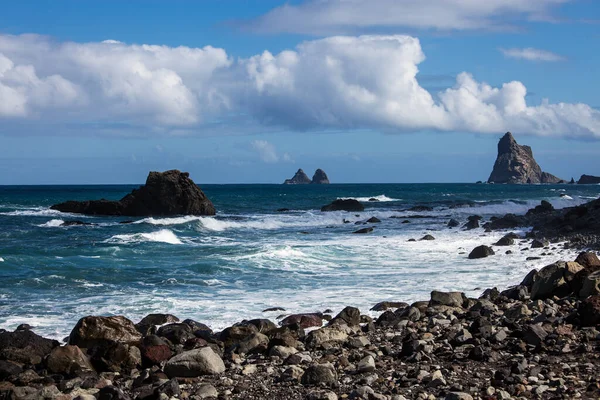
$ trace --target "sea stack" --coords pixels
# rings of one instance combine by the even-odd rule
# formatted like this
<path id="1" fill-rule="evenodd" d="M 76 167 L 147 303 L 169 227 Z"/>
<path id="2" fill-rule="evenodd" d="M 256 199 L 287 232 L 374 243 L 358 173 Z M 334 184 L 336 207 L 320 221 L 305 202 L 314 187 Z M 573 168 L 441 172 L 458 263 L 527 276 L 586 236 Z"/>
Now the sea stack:
<path id="1" fill-rule="evenodd" d="M 146 180 L 146 184 L 135 190 L 118 201 L 110 201 L 105 199 L 82 201 L 69 201 L 51 206 L 51 209 L 65 212 L 92 215 L 119 216 L 144 216 L 205 215 L 215 215 L 215 209 L 212 203 L 202 191 L 189 177 L 189 173 L 176 170 L 171 170 L 164 172 L 150 172 Z"/>
<path id="2" fill-rule="evenodd" d="M 317 169 L 314 174 L 311 183 L 314 184 L 329 184 L 330 182 L 326 173 L 321 169 Z"/>
<path id="3" fill-rule="evenodd" d="M 283 184 L 310 184 L 311 180 L 302 169 L 298 169 L 298 170 L 295 174 L 292 179 L 286 179 Z"/>
<path id="4" fill-rule="evenodd" d="M 596 176 L 588 175 L 583 174 L 577 182 L 577 184 L 600 184 L 600 177 Z"/>
<path id="5" fill-rule="evenodd" d="M 509 131 L 500 140 L 498 144 L 498 155 L 492 172 L 488 180 L 489 183 L 527 184 L 544 183 L 563 183 L 563 180 L 551 174 L 542 171 L 540 167 L 534 159 L 531 147 L 524 145 L 519 145 Z"/>

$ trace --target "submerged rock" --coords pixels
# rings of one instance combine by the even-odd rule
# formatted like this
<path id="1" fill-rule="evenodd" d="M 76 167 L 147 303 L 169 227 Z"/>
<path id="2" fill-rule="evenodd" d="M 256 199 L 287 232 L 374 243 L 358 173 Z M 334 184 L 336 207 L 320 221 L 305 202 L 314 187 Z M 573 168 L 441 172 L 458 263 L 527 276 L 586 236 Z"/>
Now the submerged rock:
<path id="1" fill-rule="evenodd" d="M 83 201 L 69 201 L 51 206 L 51 209 L 65 212 L 92 215 L 121 216 L 162 216 L 185 215 L 215 215 L 215 209 L 212 203 L 200 189 L 189 177 L 188 173 L 174 170 L 163 172 L 150 172 L 144 185 L 117 201 L 111 201 L 107 199 Z"/>
<path id="2" fill-rule="evenodd" d="M 327 205 L 322 207 L 321 210 L 322 212 L 335 211 L 342 211 L 355 212 L 364 211 L 364 206 L 358 201 L 354 199 L 338 199 Z"/>
<path id="3" fill-rule="evenodd" d="M 477 247 L 472 250 L 468 257 L 470 259 L 475 259 L 484 258 L 495 254 L 495 253 L 491 247 L 484 245 L 482 245 Z"/>
<path id="4" fill-rule="evenodd" d="M 491 174 L 488 180 L 489 183 L 500 183 L 519 184 L 528 183 L 558 183 L 563 182 L 563 180 L 543 171 L 534 159 L 531 147 L 518 144 L 510 132 L 507 132 L 501 139 L 498 144 L 498 155 Z"/>

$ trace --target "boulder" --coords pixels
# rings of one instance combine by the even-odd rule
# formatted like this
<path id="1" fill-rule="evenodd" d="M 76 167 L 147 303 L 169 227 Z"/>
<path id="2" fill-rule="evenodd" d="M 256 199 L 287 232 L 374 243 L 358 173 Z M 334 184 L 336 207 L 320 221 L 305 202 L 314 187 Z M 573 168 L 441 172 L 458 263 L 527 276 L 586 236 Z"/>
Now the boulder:
<path id="1" fill-rule="evenodd" d="M 269 343 L 269 339 L 266 335 L 257 332 L 246 338 L 238 344 L 234 351 L 239 354 L 263 353 L 267 350 Z"/>
<path id="2" fill-rule="evenodd" d="M 143 362 L 151 366 L 153 365 L 157 365 L 170 359 L 173 355 L 173 354 L 169 346 L 164 344 L 157 345 L 152 345 L 142 346 L 141 350 L 141 354 Z"/>
<path id="3" fill-rule="evenodd" d="M 68 344 L 75 345 L 84 348 L 96 346 L 105 346 L 113 343 L 138 344 L 142 337 L 140 333 L 136 328 L 133 322 L 122 316 L 101 317 L 95 316 L 89 316 L 80 319 L 72 331 L 69 337 Z"/>
<path id="4" fill-rule="evenodd" d="M 358 308 L 348 306 L 344 308 L 341 312 L 332 319 L 329 324 L 332 325 L 336 324 L 343 323 L 349 326 L 358 326 L 360 323 L 360 312 Z"/>
<path id="5" fill-rule="evenodd" d="M 544 248 L 549 246 L 549 241 L 548 241 L 544 239 L 534 239 L 531 244 L 531 248 Z"/>
<path id="6" fill-rule="evenodd" d="M 570 285 L 576 274 L 584 268 L 575 262 L 564 262 L 560 261 L 546 266 L 537 273 L 531 291 L 531 300 L 544 299 L 554 296 L 562 297 L 571 293 L 572 289 Z"/>
<path id="7" fill-rule="evenodd" d="M 590 273 L 583 279 L 582 286 L 578 294 L 580 297 L 585 298 L 591 296 L 600 295 L 600 269 Z"/>
<path id="8" fill-rule="evenodd" d="M 52 373 L 66 375 L 74 375 L 80 372 L 89 371 L 93 371 L 94 369 L 91 363 L 85 354 L 81 350 L 79 347 L 71 345 L 66 345 L 66 346 L 54 348 L 49 355 L 46 360 L 47 369 Z"/>
<path id="9" fill-rule="evenodd" d="M 180 377 L 196 377 L 204 375 L 219 374 L 225 371 L 225 366 L 222 359 L 209 347 L 187 351 L 180 354 L 170 359 L 164 367 L 164 371 L 169 378 Z"/>
<path id="10" fill-rule="evenodd" d="M 118 201 L 102 200 L 80 201 L 69 201 L 51 206 L 51 209 L 65 212 L 92 215 L 123 216 L 162 216 L 185 215 L 215 215 L 215 209 L 212 203 L 195 183 L 189 177 L 188 173 L 174 170 L 163 172 L 150 172 L 144 185 L 124 197 Z"/>
<path id="11" fill-rule="evenodd" d="M 388 309 L 393 308 L 397 309 L 400 308 L 404 308 L 408 306 L 408 304 L 404 302 L 383 301 L 378 303 L 371 308 L 371 311 L 384 311 Z"/>
<path id="12" fill-rule="evenodd" d="M 187 324 L 183 323 L 174 323 L 166 325 L 160 327 L 157 332 L 157 336 L 164 337 L 174 344 L 184 344 L 186 341 L 195 337 L 191 326 Z"/>
<path id="13" fill-rule="evenodd" d="M 326 173 L 321 169 L 317 169 L 314 174 L 312 179 L 311 184 L 329 184 L 330 182 Z"/>
<path id="14" fill-rule="evenodd" d="M 158 313 L 154 314 L 149 314 L 136 324 L 136 327 L 144 336 L 153 330 L 155 326 L 163 325 L 170 323 L 179 322 L 179 318 L 173 315 L 169 314 L 161 314 Z"/>
<path id="15" fill-rule="evenodd" d="M 329 363 L 321 364 L 313 365 L 306 369 L 304 373 L 301 378 L 301 383 L 304 385 L 315 385 L 336 386 L 338 381 L 338 377 L 335 369 L 333 365 Z"/>
<path id="16" fill-rule="evenodd" d="M 580 303 L 578 310 L 580 318 L 580 322 L 581 326 L 587 327 L 592 326 L 596 326 L 600 324 L 600 295 L 594 295 L 596 296 L 591 296 Z"/>
<path id="17" fill-rule="evenodd" d="M 460 292 L 450 292 L 432 291 L 430 300 L 429 305 L 433 306 L 437 305 L 441 305 L 453 307 L 462 307 L 466 299 L 464 293 Z"/>
<path id="18" fill-rule="evenodd" d="M 562 180 L 550 174 L 542 172 L 541 168 L 534 159 L 531 147 L 519 145 L 509 131 L 500 140 L 498 144 L 498 155 L 488 181 L 490 183 L 528 184 L 537 183 L 557 183 L 562 182 Z"/>
<path id="19" fill-rule="evenodd" d="M 295 324 L 298 324 L 300 327 L 305 329 L 311 327 L 321 327 L 323 324 L 323 314 L 319 313 L 310 313 L 306 314 L 294 314 L 289 316 L 285 318 L 281 321 L 281 325 L 284 326 Z"/>
<path id="20" fill-rule="evenodd" d="M 362 228 L 351 233 L 356 234 L 365 234 L 373 232 L 374 228 L 373 227 L 370 227 L 366 228 Z"/>
<path id="21" fill-rule="evenodd" d="M 327 205 L 322 207 L 321 210 L 322 212 L 335 211 L 340 211 L 357 212 L 364 211 L 364 206 L 358 201 L 354 199 L 338 199 Z"/>
<path id="22" fill-rule="evenodd" d="M 475 229 L 480 227 L 479 221 L 475 219 L 471 220 L 470 220 L 462 227 L 465 228 L 466 230 L 470 230 Z"/>
<path id="23" fill-rule="evenodd" d="M 142 365 L 142 358 L 140 350 L 138 347 L 132 345 L 121 343 L 114 343 L 108 346 L 97 347 L 91 350 L 91 361 L 98 371 L 123 372 L 132 370 Z"/>
<path id="24" fill-rule="evenodd" d="M 527 211 L 526 215 L 544 214 L 545 213 L 551 212 L 555 210 L 551 203 L 545 200 L 542 200 L 540 205 L 539 205 L 534 208 Z"/>
<path id="25" fill-rule="evenodd" d="M 348 338 L 349 334 L 353 332 L 346 325 L 333 325 L 312 331 L 308 334 L 305 342 L 310 346 L 317 348 L 323 346 L 324 344 L 339 343 L 345 342 Z"/>
<path id="26" fill-rule="evenodd" d="M 491 247 L 485 245 L 481 245 L 473 249 L 469 255 L 468 256 L 469 259 L 475 259 L 484 258 L 495 254 L 495 253 Z"/>
<path id="27" fill-rule="evenodd" d="M 588 252 L 581 252 L 578 256 L 575 261 L 586 268 L 600 267 L 600 261 L 597 256 L 594 252 Z"/>
<path id="28" fill-rule="evenodd" d="M 447 225 L 447 226 L 451 228 L 460 226 L 460 222 L 455 219 L 450 219 L 450 220 Z"/>
<path id="29" fill-rule="evenodd" d="M 379 223 L 382 221 L 378 218 L 376 217 L 372 217 L 370 218 L 365 222 L 370 223 Z"/>
<path id="30" fill-rule="evenodd" d="M 434 239 L 436 238 L 431 235 L 428 234 L 419 239 L 421 241 L 429 241 L 436 240 Z"/>
<path id="31" fill-rule="evenodd" d="M 295 174 L 291 179 L 286 179 L 283 184 L 310 184 L 311 180 L 302 169 L 298 169 L 298 170 Z"/>
<path id="32" fill-rule="evenodd" d="M 46 339 L 29 330 L 21 330 L 13 332 L 0 332 L 0 359 L 16 362 L 20 364 L 28 364 L 33 365 L 41 363 L 42 359 L 48 355 L 54 347 L 60 346 L 58 341 Z"/>
<path id="33" fill-rule="evenodd" d="M 515 244 L 515 240 L 513 236 L 509 234 L 507 234 L 496 242 L 495 245 L 498 246 L 508 246 L 513 245 Z"/>

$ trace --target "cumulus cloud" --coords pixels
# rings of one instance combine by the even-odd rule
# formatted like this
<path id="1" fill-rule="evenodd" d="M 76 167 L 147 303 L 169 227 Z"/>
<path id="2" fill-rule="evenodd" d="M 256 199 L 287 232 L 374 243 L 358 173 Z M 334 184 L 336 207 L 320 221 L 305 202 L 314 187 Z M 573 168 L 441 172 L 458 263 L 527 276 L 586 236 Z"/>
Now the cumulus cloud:
<path id="1" fill-rule="evenodd" d="M 530 61 L 537 61 L 552 62 L 563 61 L 565 58 L 557 54 L 544 50 L 532 48 L 513 48 L 505 49 L 501 48 L 500 51 L 508 58 L 522 59 Z"/>
<path id="2" fill-rule="evenodd" d="M 524 20 L 545 21 L 552 20 L 551 13 L 555 7 L 573 0 L 306 0 L 297 5 L 287 4 L 276 8 L 246 24 L 250 28 L 260 32 L 314 34 L 319 35 L 344 34 L 394 28 L 430 29 L 443 30 L 487 30 L 512 28 L 513 24 L 517 24 Z"/>
<path id="3" fill-rule="evenodd" d="M 115 41 L 96 43 L 55 42 L 47 38 L 33 35 L 17 36 L 0 35 L 0 119 L 35 120 L 42 125 L 50 119 L 56 123 L 84 122 L 88 128 L 110 123 L 113 131 L 118 131 L 120 126 L 135 126 L 146 132 L 195 133 L 248 132 L 250 126 L 274 130 L 327 130 L 372 129 L 396 132 L 427 130 L 497 133 L 509 130 L 528 134 L 600 138 L 600 112 L 585 104 L 551 103 L 547 101 L 534 105 L 526 104 L 527 88 L 519 81 L 508 82 L 496 87 L 477 80 L 467 72 L 459 74 L 451 88 L 433 94 L 420 85 L 418 65 L 426 60 L 418 38 L 403 35 L 339 36 L 304 42 L 293 49 L 274 54 L 267 51 L 245 59 L 234 60 L 222 49 L 210 47 L 197 48 L 144 45 L 130 45 Z M 255 141 L 252 145 L 266 163 L 285 159 L 267 141 Z"/>
<path id="4" fill-rule="evenodd" d="M 251 144 L 252 149 L 256 151 L 263 162 L 270 163 L 274 163 L 278 162 L 280 158 L 277 153 L 275 146 L 269 142 L 264 140 L 253 140 Z"/>

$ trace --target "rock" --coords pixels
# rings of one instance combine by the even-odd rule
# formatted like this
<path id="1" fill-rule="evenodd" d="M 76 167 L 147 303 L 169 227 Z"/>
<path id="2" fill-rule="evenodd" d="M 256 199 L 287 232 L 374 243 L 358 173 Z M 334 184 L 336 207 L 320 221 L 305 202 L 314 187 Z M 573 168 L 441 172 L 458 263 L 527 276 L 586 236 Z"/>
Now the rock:
<path id="1" fill-rule="evenodd" d="M 142 365 L 142 356 L 139 348 L 135 346 L 122 343 L 112 343 L 111 345 L 95 348 L 92 352 L 92 364 L 100 371 L 122 372 L 129 371 Z"/>
<path id="2" fill-rule="evenodd" d="M 595 253 L 591 252 L 587 251 L 589 252 L 581 252 L 578 256 L 575 261 L 576 262 L 583 266 L 583 267 L 588 268 L 600 267 L 600 261 Z"/>
<path id="3" fill-rule="evenodd" d="M 319 392 L 311 392 L 307 395 L 306 400 L 338 400 L 338 396 L 333 392 L 329 391 L 325 392 L 317 391 Z"/>
<path id="4" fill-rule="evenodd" d="M 374 371 L 376 367 L 374 358 L 370 355 L 368 355 L 359 361 L 357 368 L 357 372 L 362 373 L 370 372 Z"/>
<path id="5" fill-rule="evenodd" d="M 586 275 L 583 280 L 581 289 L 576 292 L 581 298 L 586 298 L 590 296 L 600 295 L 600 270 L 597 270 Z"/>
<path id="6" fill-rule="evenodd" d="M 284 308 L 280 307 L 272 307 L 265 309 L 261 312 L 266 312 L 283 311 L 287 311 Z"/>
<path id="7" fill-rule="evenodd" d="M 288 208 L 280 208 L 275 211 L 279 212 L 288 212 L 291 210 Z"/>
<path id="8" fill-rule="evenodd" d="M 464 302 L 466 298 L 464 293 L 458 292 L 448 292 L 432 291 L 431 294 L 430 305 L 441 305 L 453 307 L 462 307 Z"/>
<path id="9" fill-rule="evenodd" d="M 301 368 L 295 365 L 291 365 L 290 367 L 286 368 L 280 377 L 280 381 L 285 382 L 296 382 L 296 383 L 300 381 L 305 371 Z"/>
<path id="10" fill-rule="evenodd" d="M 311 184 L 329 184 L 330 182 L 326 173 L 321 169 L 317 169 L 314 174 L 312 179 Z"/>
<path id="11" fill-rule="evenodd" d="M 68 221 L 64 221 L 60 226 L 66 227 L 71 226 L 85 226 L 94 225 L 91 223 L 78 220 L 66 220 Z"/>
<path id="12" fill-rule="evenodd" d="M 170 323 L 179 322 L 179 318 L 173 315 L 169 314 L 161 314 L 158 313 L 154 314 L 149 314 L 136 324 L 136 327 L 144 336 L 156 326 Z"/>
<path id="13" fill-rule="evenodd" d="M 68 344 L 75 345 L 84 348 L 96 346 L 104 346 L 113 343 L 138 344 L 142 337 L 140 333 L 136 328 L 133 322 L 122 316 L 103 317 L 89 316 L 80 319 L 72 331 L 69 337 Z"/>
<path id="14" fill-rule="evenodd" d="M 209 384 L 203 384 L 195 391 L 195 396 L 201 399 L 213 398 L 217 398 L 219 395 L 217 390 L 213 385 Z"/>
<path id="15" fill-rule="evenodd" d="M 531 248 L 543 248 L 549 246 L 549 241 L 548 241 L 544 239 L 534 239 L 531 244 Z"/>
<path id="16" fill-rule="evenodd" d="M 518 145 L 510 132 L 507 132 L 501 139 L 498 144 L 498 155 L 491 174 L 488 180 L 489 183 L 504 183 L 515 184 L 522 183 L 557 183 L 562 182 L 562 180 L 550 174 L 543 172 L 535 160 L 531 148 L 527 146 Z"/>
<path id="17" fill-rule="evenodd" d="M 312 331 L 308 334 L 305 343 L 313 347 L 320 347 L 328 343 L 340 343 L 345 342 L 348 338 L 349 332 L 349 328 L 343 325 L 333 325 Z"/>
<path id="18" fill-rule="evenodd" d="M 0 381 L 4 381 L 8 380 L 9 377 L 19 375 L 23 370 L 20 366 L 12 362 L 1 360 L 0 361 Z"/>
<path id="19" fill-rule="evenodd" d="M 141 353 L 142 359 L 146 364 L 153 365 L 157 365 L 170 359 L 173 355 L 173 354 L 169 346 L 162 344 L 161 345 L 157 345 L 143 346 L 141 349 Z"/>
<path id="20" fill-rule="evenodd" d="M 101 388 L 98 394 L 98 400 L 131 400 L 131 397 L 126 394 L 120 389 L 114 386 L 106 386 Z"/>
<path id="21" fill-rule="evenodd" d="M 528 325 L 523 334 L 523 340 L 528 344 L 537 348 L 539 348 L 543 344 L 545 339 L 549 335 L 540 325 L 534 324 L 536 325 Z"/>
<path id="22" fill-rule="evenodd" d="M 161 216 L 184 215 L 215 215 L 215 209 L 212 203 L 200 189 L 189 177 L 189 173 L 183 173 L 177 170 L 172 170 L 164 172 L 150 172 L 146 180 L 146 184 L 135 190 L 118 201 L 101 200 L 81 201 L 69 201 L 51 206 L 51 209 L 66 212 L 93 215 L 128 216 Z"/>
<path id="23" fill-rule="evenodd" d="M 180 377 L 196 377 L 204 375 L 219 374 L 225 371 L 225 366 L 222 359 L 209 347 L 187 351 L 180 354 L 170 359 L 165 365 L 164 370 L 169 378 Z"/>
<path id="24" fill-rule="evenodd" d="M 295 174 L 291 179 L 286 179 L 283 184 L 310 184 L 311 180 L 302 169 L 298 169 L 298 170 Z"/>
<path id="25" fill-rule="evenodd" d="M 364 206 L 358 201 L 354 199 L 338 199 L 327 205 L 322 207 L 321 210 L 322 212 L 335 211 L 340 211 L 357 212 L 364 211 Z"/>
<path id="26" fill-rule="evenodd" d="M 404 308 L 408 306 L 408 304 L 403 302 L 384 301 L 379 303 L 378 303 L 369 310 L 374 311 L 384 311 L 391 308 Z"/>
<path id="27" fill-rule="evenodd" d="M 372 217 L 370 218 L 365 222 L 370 223 L 381 223 L 381 220 L 379 218 L 375 217 Z"/>
<path id="28" fill-rule="evenodd" d="M 311 327 L 321 327 L 323 324 L 323 314 L 317 313 L 310 313 L 306 314 L 294 314 L 289 316 L 285 318 L 281 321 L 281 325 L 284 326 L 296 324 L 305 329 Z"/>
<path id="29" fill-rule="evenodd" d="M 462 227 L 466 229 L 466 230 L 470 230 L 475 229 L 480 227 L 479 221 L 477 220 L 470 220 Z"/>
<path id="30" fill-rule="evenodd" d="M 267 349 L 269 344 L 269 338 L 265 335 L 261 333 L 257 332 L 248 337 L 237 345 L 234 350 L 236 353 L 241 354 L 264 353 Z"/>
<path id="31" fill-rule="evenodd" d="M 586 327 L 596 326 L 600 324 L 600 295 L 593 295 L 582 301 L 578 308 L 578 312 L 580 316 L 580 322 L 581 326 Z"/>
<path id="32" fill-rule="evenodd" d="M 526 215 L 542 214 L 545 213 L 551 212 L 555 210 L 551 203 L 545 200 L 542 200 L 540 205 L 539 205 L 534 208 L 527 211 Z"/>
<path id="33" fill-rule="evenodd" d="M 416 205 L 418 206 L 414 206 L 406 210 L 406 211 L 415 212 L 428 212 L 433 211 L 433 207 L 421 205 Z"/>
<path id="34" fill-rule="evenodd" d="M 333 325 L 341 323 L 347 324 L 349 326 L 356 326 L 360 324 L 360 312 L 358 308 L 348 306 L 343 309 L 338 315 L 331 320 L 329 324 Z"/>
<path id="35" fill-rule="evenodd" d="M 577 182 L 577 184 L 600 184 L 600 177 L 589 175 L 587 175 L 583 174 Z"/>
<path id="36" fill-rule="evenodd" d="M 373 232 L 374 228 L 372 227 L 367 227 L 369 228 L 364 228 L 357 230 L 351 233 L 356 234 L 364 234 L 368 233 Z"/>
<path id="37" fill-rule="evenodd" d="M 568 295 L 572 290 L 569 284 L 583 267 L 576 263 L 572 262 L 567 263 L 563 262 L 557 262 L 546 266 L 539 271 L 536 275 L 535 281 L 532 286 L 531 293 L 532 300 L 545 299 L 554 296 L 562 297 Z"/>
<path id="38" fill-rule="evenodd" d="M 418 240 L 423 241 L 428 241 L 435 240 L 435 238 L 431 235 L 428 234 L 424 236 L 420 239 Z"/>
<path id="39" fill-rule="evenodd" d="M 172 379 L 155 388 L 154 395 L 156 398 L 160 398 L 163 396 L 169 399 L 172 398 L 177 398 L 181 394 L 181 390 L 179 385 L 176 379 Z"/>
<path id="40" fill-rule="evenodd" d="M 297 353 L 298 352 L 296 348 L 292 347 L 276 345 L 272 347 L 271 348 L 269 352 L 269 356 L 274 357 L 278 357 L 282 360 L 286 359 L 290 356 Z"/>
<path id="41" fill-rule="evenodd" d="M 67 375 L 74 375 L 79 372 L 88 371 L 93 371 L 94 369 L 87 357 L 81 350 L 79 347 L 71 345 L 66 345 L 66 346 L 54 348 L 46 359 L 46 365 L 49 371 L 52 373 Z"/>
<path id="42" fill-rule="evenodd" d="M 0 332 L 0 358 L 9 361 L 13 361 L 20 364 L 24 364 L 35 365 L 41 363 L 42 359 L 48 355 L 54 347 L 60 345 L 57 341 L 44 338 L 29 330 L 22 330 L 13 332 Z"/>
<path id="43" fill-rule="evenodd" d="M 447 226 L 451 228 L 460 226 L 460 222 L 455 219 L 450 219 L 450 220 L 447 225 Z"/>
<path id="44" fill-rule="evenodd" d="M 494 255 L 495 253 L 491 247 L 485 245 L 481 245 L 473 249 L 469 255 L 468 256 L 469 259 L 476 259 L 488 257 L 490 255 Z"/>
<path id="45" fill-rule="evenodd" d="M 324 364 L 319 364 L 310 366 L 304 373 L 301 378 L 301 383 L 304 385 L 323 385 L 331 387 L 337 385 L 337 381 L 338 377 L 334 367 L 331 364 L 328 363 Z"/>
<path id="46" fill-rule="evenodd" d="M 174 323 L 166 325 L 160 327 L 157 332 L 157 336 L 164 337 L 174 344 L 184 344 L 186 341 L 195 337 L 191 326 L 187 324 L 183 323 Z"/>
<path id="47" fill-rule="evenodd" d="M 462 392 L 450 392 L 445 396 L 445 400 L 473 400 L 473 398 L 470 394 Z"/>
<path id="48" fill-rule="evenodd" d="M 515 241 L 512 235 L 508 234 L 503 237 L 494 244 L 497 246 L 507 246 L 514 245 L 515 243 Z"/>

